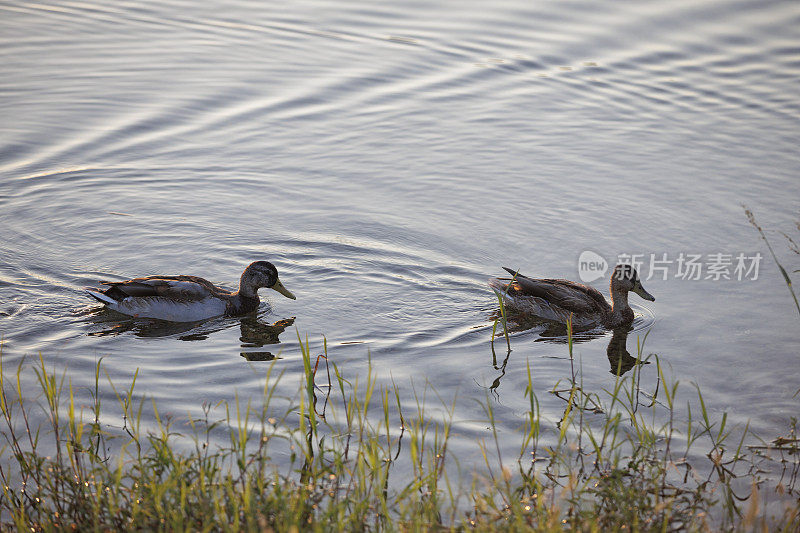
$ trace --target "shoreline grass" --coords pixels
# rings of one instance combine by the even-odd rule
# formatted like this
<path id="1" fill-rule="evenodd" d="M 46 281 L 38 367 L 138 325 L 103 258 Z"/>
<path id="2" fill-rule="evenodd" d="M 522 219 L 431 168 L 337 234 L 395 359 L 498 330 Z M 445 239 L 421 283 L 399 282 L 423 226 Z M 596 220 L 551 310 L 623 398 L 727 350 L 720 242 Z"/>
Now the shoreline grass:
<path id="1" fill-rule="evenodd" d="M 798 314 L 800 314 L 800 303 L 794 290 L 791 278 L 786 270 L 779 261 L 763 229 L 756 220 L 753 212 L 746 205 L 742 205 L 749 223 L 755 228 L 766 245 L 786 284 L 795 304 Z M 782 233 L 787 240 L 790 248 L 793 252 L 800 254 L 800 248 L 794 240 L 786 233 Z M 800 222 L 798 222 L 797 227 L 800 231 Z M 798 272 L 798 269 L 793 272 Z"/>
<path id="2" fill-rule="evenodd" d="M 307 339 L 300 341 L 305 376 L 290 407 L 276 407 L 274 366 L 269 366 L 262 397 L 218 406 L 226 413 L 222 421 L 212 421 L 211 406 L 204 406 L 205 416 L 187 421 L 191 431 L 180 431 L 174 419 L 161 415 L 156 404 L 134 400 L 135 377 L 127 389 L 114 389 L 122 415 L 122 431 L 113 432 L 101 422 L 100 388 L 102 360 L 97 363 L 92 403 L 83 413 L 65 373 L 58 377 L 41 356 L 32 368 L 4 369 L 0 350 L 0 432 L 3 440 L 0 452 L 0 528 L 32 531 L 82 530 L 211 530 L 240 531 L 341 530 L 378 531 L 448 529 L 564 531 L 664 531 L 749 530 L 796 531 L 800 525 L 796 418 L 787 436 L 748 447 L 754 436 L 745 428 L 736 439 L 726 419 L 712 420 L 698 388 L 694 400 L 700 407 L 680 429 L 674 415 L 680 384 L 669 380 L 657 356 L 645 356 L 640 342 L 637 359 L 651 359 L 660 379 L 656 391 L 643 391 L 637 364 L 628 377 L 617 376 L 611 389 L 598 392 L 585 392 L 572 357 L 572 342 L 567 344 L 573 370 L 567 386 L 549 391 L 565 401 L 563 414 L 558 424 L 544 423 L 528 365 L 527 418 L 518 433 L 519 455 L 511 460 L 502 457 L 492 403 L 488 396 L 483 404 L 488 427 L 486 439 L 478 443 L 484 462 L 470 484 L 459 482 L 448 444 L 453 431 L 452 406 L 442 402 L 445 417 L 429 415 L 424 395 L 411 407 L 401 404 L 398 386 L 378 387 L 370 368 L 364 382 L 347 378 L 334 362 L 312 356 Z M 35 371 L 40 401 L 33 401 L 21 384 L 21 372 Z M 229 444 L 214 446 L 209 435 L 223 430 Z M 33 428 L 34 409 L 40 409 L 47 427 Z M 144 409 L 155 423 L 150 431 L 141 429 Z M 764 468 L 783 469 L 779 479 L 764 476 Z M 697 465 L 698 448 L 707 459 Z"/>

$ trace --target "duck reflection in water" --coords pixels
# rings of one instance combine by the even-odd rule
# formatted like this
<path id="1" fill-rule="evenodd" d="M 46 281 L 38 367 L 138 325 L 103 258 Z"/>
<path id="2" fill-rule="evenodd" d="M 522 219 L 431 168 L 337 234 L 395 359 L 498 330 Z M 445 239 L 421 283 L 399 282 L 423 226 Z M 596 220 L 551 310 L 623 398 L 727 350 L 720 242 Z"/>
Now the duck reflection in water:
<path id="1" fill-rule="evenodd" d="M 649 364 L 649 361 L 637 359 L 628 352 L 626 347 L 628 335 L 632 328 L 624 326 L 613 330 L 611 339 L 607 348 L 607 355 L 610 366 L 610 373 L 616 375 L 621 376 L 625 374 L 637 364 Z"/>
<path id="2" fill-rule="evenodd" d="M 266 324 L 260 321 L 254 316 L 242 317 L 240 322 L 241 334 L 240 339 L 242 348 L 262 348 L 263 346 L 279 344 L 279 336 L 288 327 L 294 323 L 295 317 L 280 320 L 272 324 Z M 275 359 L 275 355 L 268 351 L 249 350 L 240 352 L 240 355 L 249 361 L 269 361 Z"/>
<path id="3" fill-rule="evenodd" d="M 263 322 L 255 313 L 235 318 L 219 318 L 198 322 L 172 322 L 155 319 L 133 318 L 104 308 L 99 311 L 89 314 L 87 318 L 95 326 L 100 328 L 89 332 L 88 336 L 114 336 L 129 332 L 137 336 L 146 338 L 175 336 L 182 341 L 201 341 L 207 339 L 214 333 L 231 328 L 238 323 L 240 328 L 241 356 L 250 361 L 269 361 L 277 358 L 271 351 L 257 350 L 265 346 L 280 344 L 279 335 L 294 323 L 295 317 L 279 320 L 271 324 Z"/>
<path id="4" fill-rule="evenodd" d="M 634 330 L 633 325 L 624 325 L 612 330 L 612 334 L 607 346 L 606 352 L 610 366 L 609 371 L 612 375 L 622 376 L 638 364 L 650 364 L 645 360 L 639 360 L 627 351 L 627 341 L 629 333 Z M 540 328 L 539 337 L 533 342 L 545 342 L 557 344 L 568 344 L 567 328 L 564 324 L 552 322 L 526 316 L 509 316 L 508 328 L 509 334 Z M 572 340 L 573 344 L 584 343 L 607 336 L 607 330 L 592 329 L 583 331 L 573 331 Z M 493 347 L 493 369 L 501 371 L 488 388 L 495 394 L 506 371 L 506 366 L 509 360 L 511 352 L 506 353 L 503 361 L 499 363 Z M 503 337 L 502 326 L 498 326 L 498 330 L 495 337 L 496 341 Z M 495 319 L 500 318 L 500 313 L 498 309 L 490 318 Z"/>
<path id="5" fill-rule="evenodd" d="M 622 376 L 634 367 L 637 363 L 637 358 L 632 356 L 627 349 L 627 341 L 629 333 L 634 330 L 630 324 L 612 329 L 612 335 L 607 346 L 606 352 L 610 367 L 609 372 L 614 375 Z M 536 342 L 549 342 L 566 344 L 568 340 L 566 327 L 560 324 L 551 324 L 540 335 Z M 574 332 L 572 338 L 574 344 L 587 342 L 608 335 L 603 331 L 594 331 Z M 639 364 L 648 364 L 648 361 L 639 361 Z"/>

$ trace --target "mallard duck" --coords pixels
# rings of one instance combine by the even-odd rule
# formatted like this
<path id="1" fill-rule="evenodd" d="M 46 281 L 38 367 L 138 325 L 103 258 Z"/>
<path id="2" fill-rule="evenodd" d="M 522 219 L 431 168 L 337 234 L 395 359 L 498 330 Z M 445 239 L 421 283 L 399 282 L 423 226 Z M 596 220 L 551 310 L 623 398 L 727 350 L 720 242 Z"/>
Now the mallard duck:
<path id="1" fill-rule="evenodd" d="M 609 329 L 632 323 L 634 314 L 628 303 L 628 292 L 632 291 L 648 301 L 656 301 L 643 287 L 636 270 L 630 265 L 616 265 L 611 277 L 610 288 L 612 306 L 608 303 L 602 294 L 594 288 L 578 283 L 561 279 L 535 279 L 522 275 L 511 269 L 503 267 L 506 271 L 516 276 L 512 283 L 512 278 L 494 278 L 489 280 L 490 287 L 504 296 L 504 303 L 511 311 L 565 324 L 572 315 L 573 328 L 590 328 L 601 326 Z"/>
<path id="2" fill-rule="evenodd" d="M 268 261 L 257 261 L 250 264 L 241 275 L 238 291 L 232 292 L 219 288 L 207 280 L 196 276 L 152 276 L 116 282 L 110 281 L 100 281 L 104 285 L 108 285 L 109 289 L 86 288 L 89 294 L 112 310 L 135 317 L 152 318 L 176 322 L 193 322 L 217 316 L 231 316 L 244 314 L 255 310 L 260 302 L 257 290 L 263 287 L 270 288 L 293 300 L 297 298 L 280 282 L 276 267 Z"/>

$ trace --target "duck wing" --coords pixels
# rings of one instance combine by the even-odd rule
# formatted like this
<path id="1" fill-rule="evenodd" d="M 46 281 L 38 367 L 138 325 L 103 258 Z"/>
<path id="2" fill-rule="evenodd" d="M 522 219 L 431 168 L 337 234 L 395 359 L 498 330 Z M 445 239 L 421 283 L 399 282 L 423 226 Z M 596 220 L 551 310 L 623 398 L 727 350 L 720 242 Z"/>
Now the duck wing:
<path id="1" fill-rule="evenodd" d="M 99 282 L 110 287 L 102 293 L 118 301 L 128 297 L 161 297 L 184 301 L 201 300 L 216 294 L 228 294 L 228 292 L 220 289 L 207 280 L 199 277 L 181 275 L 183 276 L 152 276 L 117 282 L 109 281 Z"/>
<path id="2" fill-rule="evenodd" d="M 515 280 L 522 294 L 542 298 L 552 305 L 555 305 L 567 311 L 575 313 L 593 313 L 604 310 L 610 310 L 610 306 L 601 293 L 594 288 L 578 283 L 561 279 L 540 279 L 530 278 L 503 266 L 506 271 L 516 276 Z"/>

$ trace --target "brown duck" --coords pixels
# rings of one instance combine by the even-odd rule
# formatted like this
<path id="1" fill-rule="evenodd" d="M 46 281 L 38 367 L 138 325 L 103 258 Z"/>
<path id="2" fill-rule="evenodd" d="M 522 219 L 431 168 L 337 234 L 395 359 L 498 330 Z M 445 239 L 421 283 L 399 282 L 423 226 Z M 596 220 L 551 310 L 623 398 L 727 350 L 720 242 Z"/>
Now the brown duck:
<path id="1" fill-rule="evenodd" d="M 586 329 L 600 326 L 611 329 L 632 323 L 635 315 L 628 303 L 628 293 L 632 291 L 648 301 L 655 301 L 654 297 L 643 288 L 636 269 L 630 265 L 616 265 L 611 277 L 610 290 L 612 304 L 608 303 L 603 295 L 594 288 L 576 282 L 560 279 L 535 279 L 522 275 L 511 269 L 503 267 L 515 278 L 493 278 L 489 280 L 489 285 L 504 298 L 504 304 L 510 311 L 555 322 L 566 323 L 572 317 L 572 327 Z"/>

